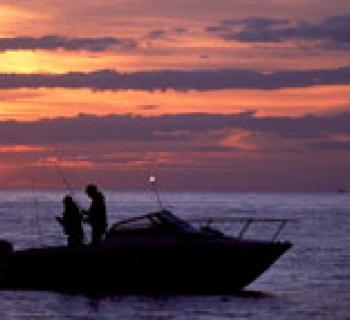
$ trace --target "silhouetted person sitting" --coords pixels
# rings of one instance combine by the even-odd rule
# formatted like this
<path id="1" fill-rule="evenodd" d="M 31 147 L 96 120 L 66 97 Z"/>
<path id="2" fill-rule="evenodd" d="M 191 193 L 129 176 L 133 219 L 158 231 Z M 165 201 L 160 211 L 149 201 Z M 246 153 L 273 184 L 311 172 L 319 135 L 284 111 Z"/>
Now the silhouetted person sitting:
<path id="1" fill-rule="evenodd" d="M 64 232 L 68 237 L 68 246 L 71 247 L 82 246 L 83 242 L 84 235 L 82 225 L 82 216 L 79 208 L 76 204 L 71 196 L 67 196 L 63 199 L 64 211 L 61 216 L 56 217 L 56 220 L 62 225 Z"/>
<path id="2" fill-rule="evenodd" d="M 86 216 L 86 221 L 91 225 L 92 233 L 92 237 L 91 246 L 97 246 L 101 244 L 102 238 L 106 231 L 108 223 L 107 222 L 107 215 L 104 195 L 99 191 L 96 185 L 91 184 L 86 187 L 85 191 L 87 195 L 91 200 L 91 205 L 87 212 L 83 212 Z"/>

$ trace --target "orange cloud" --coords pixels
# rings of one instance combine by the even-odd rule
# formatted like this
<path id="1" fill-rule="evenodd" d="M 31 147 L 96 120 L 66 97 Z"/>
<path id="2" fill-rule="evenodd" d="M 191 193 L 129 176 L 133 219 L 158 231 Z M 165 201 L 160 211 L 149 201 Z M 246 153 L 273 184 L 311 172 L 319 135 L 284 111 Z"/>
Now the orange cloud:
<path id="1" fill-rule="evenodd" d="M 0 145 L 0 153 L 19 153 L 30 152 L 30 153 L 43 151 L 47 149 L 46 148 L 39 146 L 20 145 L 10 145 L 8 146 Z"/>
<path id="2" fill-rule="evenodd" d="M 200 92 L 196 91 L 182 92 L 169 91 L 163 92 L 126 91 L 112 92 L 93 92 L 83 89 L 70 90 L 64 89 L 38 89 L 2 90 L 0 98 L 0 120 L 8 119 L 27 120 L 32 120 L 45 117 L 74 116 L 80 113 L 84 113 L 100 115 L 115 114 L 129 114 L 150 115 L 188 113 L 199 112 L 229 114 L 250 110 L 255 110 L 261 115 L 281 115 L 296 116 L 308 113 L 321 113 L 336 110 L 348 109 L 350 102 L 350 86 L 318 86 L 306 88 L 300 88 L 273 90 L 220 90 L 208 92 Z M 143 106 L 153 106 L 148 108 Z"/>

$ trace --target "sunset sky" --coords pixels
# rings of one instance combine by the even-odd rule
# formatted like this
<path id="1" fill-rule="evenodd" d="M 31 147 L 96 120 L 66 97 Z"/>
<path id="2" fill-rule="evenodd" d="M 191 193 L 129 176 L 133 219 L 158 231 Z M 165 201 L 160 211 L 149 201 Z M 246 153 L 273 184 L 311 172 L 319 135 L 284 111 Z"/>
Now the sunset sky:
<path id="1" fill-rule="evenodd" d="M 82 188 L 86 183 L 97 182 L 102 188 L 131 189 L 147 189 L 147 176 L 157 174 L 161 187 L 167 190 L 323 190 L 350 189 L 350 2 L 346 0 L 179 0 L 175 1 L 159 0 L 0 0 L 0 188 L 59 188 L 64 187 L 57 171 L 63 172 L 74 188 Z"/>

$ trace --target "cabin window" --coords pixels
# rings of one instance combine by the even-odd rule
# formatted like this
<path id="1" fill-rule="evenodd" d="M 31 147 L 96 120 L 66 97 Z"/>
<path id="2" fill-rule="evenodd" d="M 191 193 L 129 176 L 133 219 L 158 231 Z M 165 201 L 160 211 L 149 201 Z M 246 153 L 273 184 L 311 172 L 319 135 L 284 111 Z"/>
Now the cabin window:
<path id="1" fill-rule="evenodd" d="M 146 217 L 144 217 L 142 218 L 137 219 L 130 221 L 128 221 L 124 223 L 119 223 L 111 228 L 112 231 L 125 231 L 132 230 L 149 229 L 155 226 L 155 223 L 150 219 Z"/>

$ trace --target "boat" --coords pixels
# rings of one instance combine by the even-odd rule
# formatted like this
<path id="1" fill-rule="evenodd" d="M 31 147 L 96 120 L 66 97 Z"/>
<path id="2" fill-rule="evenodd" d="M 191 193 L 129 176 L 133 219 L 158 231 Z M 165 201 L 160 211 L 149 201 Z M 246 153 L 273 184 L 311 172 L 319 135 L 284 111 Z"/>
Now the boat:
<path id="1" fill-rule="evenodd" d="M 0 289 L 28 289 L 94 293 L 161 294 L 191 294 L 195 293 L 206 294 L 230 293 L 240 291 L 251 283 L 263 273 L 282 255 L 293 245 L 289 242 L 282 242 L 275 240 L 288 220 L 274 219 L 270 222 L 279 222 L 280 226 L 272 239 L 264 240 L 245 239 L 244 234 L 254 220 L 249 218 L 244 222 L 241 232 L 236 236 L 229 236 L 214 228 L 209 224 L 200 227 L 179 218 L 168 210 L 163 209 L 158 211 L 118 222 L 109 229 L 101 245 L 96 247 L 85 246 L 77 247 L 60 246 L 13 250 L 12 245 L 4 240 L 0 241 Z"/>
<path id="2" fill-rule="evenodd" d="M 337 189 L 337 193 L 347 193 L 347 190 L 345 189 Z"/>

